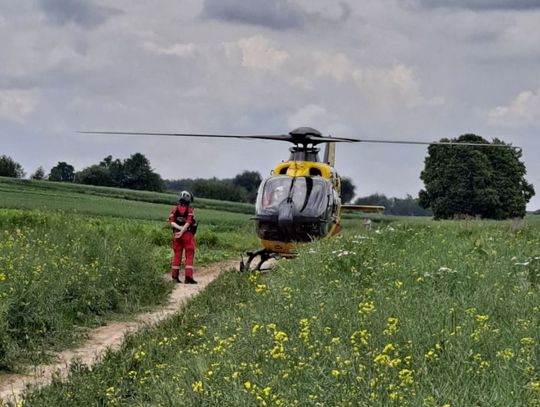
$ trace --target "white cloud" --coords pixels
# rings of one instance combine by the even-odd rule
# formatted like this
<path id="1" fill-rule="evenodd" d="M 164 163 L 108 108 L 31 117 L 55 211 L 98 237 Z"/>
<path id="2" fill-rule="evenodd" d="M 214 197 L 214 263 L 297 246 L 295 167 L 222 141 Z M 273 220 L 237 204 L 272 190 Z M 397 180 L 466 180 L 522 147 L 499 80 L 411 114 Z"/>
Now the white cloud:
<path id="1" fill-rule="evenodd" d="M 495 124 L 513 126 L 527 125 L 536 124 L 540 125 L 540 88 L 536 91 L 524 91 L 520 93 L 506 106 L 498 106 L 491 110 L 488 114 L 491 123 Z"/>
<path id="2" fill-rule="evenodd" d="M 342 53 L 335 54 L 317 53 L 315 55 L 316 64 L 315 62 L 315 73 L 319 76 L 328 76 L 332 78 L 338 83 L 342 83 L 350 80 L 355 69 L 351 61 Z"/>
<path id="3" fill-rule="evenodd" d="M 282 51 L 273 47 L 270 41 L 260 35 L 256 35 L 249 38 L 244 38 L 238 41 L 238 45 L 242 52 L 242 64 L 244 67 L 256 70 L 269 71 L 274 70 L 280 66 L 289 58 L 289 54 L 285 51 Z"/>
<path id="4" fill-rule="evenodd" d="M 521 55 L 525 57 L 538 56 L 538 46 L 540 39 L 540 31 L 538 28 L 538 23 L 540 16 L 540 11 L 531 11 L 515 15 L 510 21 L 511 21 L 501 35 L 501 44 L 507 53 L 514 56 Z"/>
<path id="5" fill-rule="evenodd" d="M 288 116 L 287 120 L 288 128 L 292 129 L 303 126 L 314 127 L 325 135 L 339 135 L 348 134 L 351 130 L 349 127 L 343 124 L 339 116 L 331 112 L 328 112 L 326 108 L 322 106 L 313 104 L 309 104 L 296 110 L 296 111 Z"/>
<path id="6" fill-rule="evenodd" d="M 420 91 L 421 85 L 419 80 L 415 78 L 412 69 L 402 64 L 398 64 L 388 68 L 384 68 L 364 67 L 356 69 L 352 74 L 355 82 L 360 89 L 368 89 L 372 95 L 377 95 L 385 99 L 384 103 L 399 100 L 408 107 L 414 107 L 423 105 L 429 103 Z"/>
<path id="7" fill-rule="evenodd" d="M 19 122 L 23 122 L 24 118 L 34 111 L 36 104 L 35 92 L 28 90 L 17 90 L 9 89 L 7 90 L 0 90 L 0 119 L 1 119 Z"/>
<path id="8" fill-rule="evenodd" d="M 387 67 L 383 67 L 359 64 L 354 64 L 344 53 L 333 54 L 317 53 L 315 57 L 316 75 L 330 77 L 340 84 L 348 82 L 352 82 L 358 89 L 360 93 L 381 105 L 401 104 L 411 108 L 427 105 L 439 105 L 443 103 L 443 99 L 439 97 L 428 97 L 423 95 L 421 82 L 415 75 L 412 68 L 400 63 Z"/>
<path id="9" fill-rule="evenodd" d="M 150 42 L 143 42 L 142 47 L 156 54 L 161 55 L 165 55 L 181 57 L 182 58 L 194 56 L 196 49 L 195 43 L 176 43 L 171 45 L 167 47 L 161 47 L 154 43 Z"/>
<path id="10" fill-rule="evenodd" d="M 328 114 L 325 108 L 321 106 L 311 104 L 303 107 L 294 112 L 295 113 L 290 114 L 287 120 L 288 124 L 288 127 L 292 129 L 297 127 L 306 126 L 310 123 L 315 123 L 328 120 Z"/>

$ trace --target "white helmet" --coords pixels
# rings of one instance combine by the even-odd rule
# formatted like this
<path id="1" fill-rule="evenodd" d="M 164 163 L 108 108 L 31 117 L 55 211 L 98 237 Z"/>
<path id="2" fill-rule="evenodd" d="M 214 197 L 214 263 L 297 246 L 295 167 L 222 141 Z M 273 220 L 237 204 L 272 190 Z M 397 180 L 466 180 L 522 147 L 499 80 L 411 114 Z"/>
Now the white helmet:
<path id="1" fill-rule="evenodd" d="M 187 191 L 184 190 L 179 193 L 179 195 L 178 199 L 180 203 L 186 204 L 190 204 L 193 200 L 193 196 L 191 192 Z"/>

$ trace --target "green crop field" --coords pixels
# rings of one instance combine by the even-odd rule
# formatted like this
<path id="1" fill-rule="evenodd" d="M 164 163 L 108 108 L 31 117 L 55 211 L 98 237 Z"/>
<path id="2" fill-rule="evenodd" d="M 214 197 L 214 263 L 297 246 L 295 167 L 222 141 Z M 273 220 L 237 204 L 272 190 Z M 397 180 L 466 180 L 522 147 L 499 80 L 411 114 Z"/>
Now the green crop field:
<path id="1" fill-rule="evenodd" d="M 364 230 L 359 216 L 347 216 L 342 236 L 306 245 L 295 259 L 281 261 L 269 274 L 225 272 L 172 318 L 129 337 L 118 352 L 109 352 L 96 367 L 73 364 L 69 378 L 25 395 L 21 403 L 25 406 L 160 406 L 435 406 L 540 406 L 540 216 L 511 221 L 434 221 L 424 218 L 377 217 L 372 230 Z M 89 251 L 91 259 L 114 269 L 98 242 L 87 246 L 92 237 L 110 234 L 112 242 L 134 229 L 146 245 L 138 252 L 155 253 L 157 259 L 166 257 L 168 233 L 158 204 L 91 196 L 86 210 L 74 214 L 71 210 L 2 210 L 3 228 L 12 232 L 1 238 L 4 245 L 11 238 L 20 243 L 16 253 L 25 253 L 26 240 L 17 237 L 17 228 L 28 240 L 31 228 L 41 228 L 36 238 L 53 240 L 51 257 L 63 255 L 62 231 L 67 230 L 66 242 L 76 241 L 68 252 L 76 250 L 68 265 Z M 199 213 L 207 227 L 207 246 L 200 245 L 198 256 L 216 249 L 216 259 L 236 251 L 240 247 L 254 245 L 247 215 L 200 209 Z M 37 274 L 44 277 L 64 265 L 57 260 Z M 151 275 L 161 275 L 169 259 L 162 260 Z M 19 296 L 1 304 L 25 303 L 27 297 Z M 13 271 L 0 285 L 22 278 Z M 89 276 L 97 275 L 90 261 L 87 265 Z M 121 240 L 116 249 L 122 253 L 127 242 Z M 1 308 L 0 318 L 4 321 L 9 310 Z M 167 293 L 156 283 L 161 299 Z M 3 262 L 9 249 L 0 253 Z M 87 277 L 86 286 L 95 282 Z M 235 232 L 233 242 L 227 237 Z"/>

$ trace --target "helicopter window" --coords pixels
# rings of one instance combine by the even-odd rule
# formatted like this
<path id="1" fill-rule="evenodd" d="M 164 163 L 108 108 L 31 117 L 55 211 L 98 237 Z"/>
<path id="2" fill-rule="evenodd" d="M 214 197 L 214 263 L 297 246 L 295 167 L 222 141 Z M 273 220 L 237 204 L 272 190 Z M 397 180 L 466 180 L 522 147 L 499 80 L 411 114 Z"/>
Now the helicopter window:
<path id="1" fill-rule="evenodd" d="M 280 203 L 284 201 L 288 196 L 291 186 L 291 182 L 292 178 L 283 176 L 270 177 L 263 185 L 262 183 L 258 196 L 257 208 L 261 208 L 263 210 L 268 210 L 277 209 Z"/>
<path id="2" fill-rule="evenodd" d="M 318 217 L 327 210 L 328 202 L 328 189 L 329 183 L 322 178 L 300 177 L 276 176 L 268 179 L 260 187 L 256 209 L 257 213 L 269 215 L 277 213 L 280 204 L 285 201 L 290 197 L 295 208 L 295 212 L 299 215 L 313 217 Z"/>
<path id="3" fill-rule="evenodd" d="M 287 173 L 289 167 L 284 167 L 280 170 L 279 174 L 282 174 L 283 175 Z"/>
<path id="4" fill-rule="evenodd" d="M 315 216 L 320 216 L 327 208 L 328 202 L 327 198 L 328 194 L 327 190 L 329 183 L 321 179 L 316 178 L 314 179 L 310 178 L 306 178 L 306 186 L 307 188 L 308 182 L 312 183 L 312 187 L 307 191 L 306 201 L 308 202 L 307 207 L 301 211 L 309 212 Z"/>
<path id="5" fill-rule="evenodd" d="M 320 169 L 312 167 L 309 171 L 310 176 L 320 176 L 322 175 Z"/>

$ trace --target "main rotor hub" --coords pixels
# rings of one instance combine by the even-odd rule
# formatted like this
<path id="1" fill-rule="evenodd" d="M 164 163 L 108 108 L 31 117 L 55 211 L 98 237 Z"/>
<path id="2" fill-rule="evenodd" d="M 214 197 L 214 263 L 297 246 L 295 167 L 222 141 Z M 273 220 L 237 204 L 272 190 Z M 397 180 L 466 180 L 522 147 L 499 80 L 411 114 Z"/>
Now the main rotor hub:
<path id="1" fill-rule="evenodd" d="M 305 149 L 309 144 L 313 145 L 318 144 L 318 138 L 322 137 L 322 134 L 317 130 L 313 128 L 309 127 L 299 127 L 289 132 L 289 136 L 291 137 L 291 142 L 296 145 L 302 144 Z"/>
<path id="2" fill-rule="evenodd" d="M 289 136 L 290 135 L 294 138 L 298 137 L 299 138 L 304 138 L 307 136 L 309 136 L 322 137 L 322 133 L 315 129 L 310 127 L 299 127 L 289 132 Z"/>

